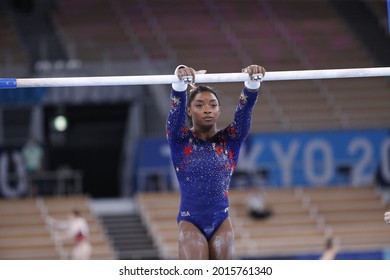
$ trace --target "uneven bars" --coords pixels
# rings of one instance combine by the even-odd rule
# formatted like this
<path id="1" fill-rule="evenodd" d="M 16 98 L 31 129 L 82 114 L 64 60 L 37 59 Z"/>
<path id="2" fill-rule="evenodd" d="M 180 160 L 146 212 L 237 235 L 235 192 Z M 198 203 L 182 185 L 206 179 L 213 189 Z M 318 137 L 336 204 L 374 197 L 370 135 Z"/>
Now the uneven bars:
<path id="1" fill-rule="evenodd" d="M 143 76 L 113 76 L 79 77 L 45 78 L 6 78 L 0 79 L 0 89 L 30 88 L 31 87 L 65 87 L 88 86 L 107 86 L 130 85 L 170 84 L 179 80 L 176 75 L 145 75 Z M 339 69 L 311 70 L 285 71 L 277 71 L 267 72 L 263 81 L 309 80 L 314 79 L 354 78 L 376 77 L 383 76 L 390 76 L 390 67 L 378 67 L 374 68 L 361 68 Z M 250 79 L 247 73 L 218 73 L 216 74 L 198 74 L 196 77 L 196 83 L 211 83 L 234 82 L 243 82 Z"/>

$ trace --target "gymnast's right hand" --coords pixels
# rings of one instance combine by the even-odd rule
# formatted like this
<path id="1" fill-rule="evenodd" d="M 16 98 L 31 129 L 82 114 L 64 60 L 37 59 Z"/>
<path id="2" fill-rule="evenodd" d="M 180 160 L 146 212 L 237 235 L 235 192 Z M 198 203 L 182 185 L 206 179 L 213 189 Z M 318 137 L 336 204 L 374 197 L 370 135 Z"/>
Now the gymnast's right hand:
<path id="1" fill-rule="evenodd" d="M 172 83 L 172 88 L 176 91 L 185 91 L 187 88 L 188 84 L 192 84 L 191 85 L 195 84 L 195 75 L 198 74 L 202 74 L 206 73 L 206 70 L 202 70 L 196 71 L 192 68 L 184 65 L 179 65 L 175 70 L 175 74 L 179 79 L 181 81 Z"/>

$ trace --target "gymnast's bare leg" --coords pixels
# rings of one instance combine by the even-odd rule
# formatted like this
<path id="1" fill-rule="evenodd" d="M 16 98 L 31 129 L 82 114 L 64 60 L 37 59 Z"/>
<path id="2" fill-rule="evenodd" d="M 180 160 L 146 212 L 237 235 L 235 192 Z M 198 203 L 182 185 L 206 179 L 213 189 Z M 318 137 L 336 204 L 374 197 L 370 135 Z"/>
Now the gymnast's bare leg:
<path id="1" fill-rule="evenodd" d="M 184 221 L 180 221 L 179 226 L 179 259 L 186 260 L 205 260 L 209 259 L 209 248 L 208 242 L 206 238 L 200 230 L 195 226 L 189 222 Z"/>
<path id="2" fill-rule="evenodd" d="M 197 227 L 190 223 L 182 220 L 179 224 L 179 258 L 186 260 L 205 260 L 209 259 L 224 260 L 234 259 L 235 255 L 233 226 L 229 217 L 224 220 L 224 221 L 208 242 L 206 238 L 203 234 Z"/>
<path id="3" fill-rule="evenodd" d="M 209 244 L 209 255 L 210 259 L 221 260 L 230 260 L 235 258 L 234 235 L 233 227 L 229 216 L 224 221 L 208 242 Z"/>

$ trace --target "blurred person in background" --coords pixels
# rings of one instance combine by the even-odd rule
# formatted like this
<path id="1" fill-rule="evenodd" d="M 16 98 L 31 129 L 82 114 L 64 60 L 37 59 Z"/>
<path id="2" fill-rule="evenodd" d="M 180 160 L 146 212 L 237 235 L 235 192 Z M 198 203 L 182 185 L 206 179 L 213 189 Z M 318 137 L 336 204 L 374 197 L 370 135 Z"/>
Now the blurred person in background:
<path id="1" fill-rule="evenodd" d="M 388 211 L 384 213 L 384 219 L 386 223 L 390 225 L 390 211 Z"/>
<path id="2" fill-rule="evenodd" d="M 74 245 L 71 254 L 71 259 L 76 260 L 86 260 L 91 258 L 92 248 L 88 238 L 89 236 L 89 229 L 88 225 L 86 221 L 81 215 L 80 211 L 74 208 L 68 216 L 68 220 L 60 220 L 49 217 L 46 222 L 51 228 L 55 230 L 54 239 L 59 241 L 74 240 Z"/>
<path id="3" fill-rule="evenodd" d="M 338 242 L 335 242 L 334 238 L 330 237 L 326 240 L 325 244 L 325 248 L 324 251 L 320 257 L 320 260 L 332 260 L 336 259 L 336 258 L 339 248 L 338 244 L 335 244 Z"/>
<path id="4" fill-rule="evenodd" d="M 266 219 L 272 216 L 272 210 L 267 206 L 266 199 L 266 195 L 262 189 L 259 189 L 255 188 L 250 191 L 248 196 L 247 199 L 247 203 L 249 215 L 251 218 L 260 220 L 265 219 Z"/>
<path id="5" fill-rule="evenodd" d="M 30 137 L 22 148 L 22 157 L 25 168 L 27 173 L 31 195 L 34 196 L 40 193 L 39 189 L 41 184 L 39 178 L 36 177 L 44 170 L 44 151 L 40 144 L 32 137 Z"/>
<path id="6" fill-rule="evenodd" d="M 245 86 L 241 93 L 234 117 L 234 121 L 228 126 L 220 131 L 217 127 L 217 121 L 221 112 L 221 106 L 219 98 L 214 89 L 208 86 L 200 85 L 196 87 L 192 85 L 187 99 L 187 85 L 196 82 L 195 69 L 181 65 L 176 68 L 175 73 L 180 81 L 172 84 L 170 112 L 167 121 L 167 136 L 171 151 L 171 156 L 180 186 L 181 196 L 180 208 L 177 218 L 179 229 L 179 259 L 234 259 L 235 255 L 233 226 L 229 217 L 229 200 L 228 195 L 231 178 L 237 162 L 240 148 L 250 130 L 252 110 L 257 100 L 261 81 L 265 74 L 265 69 L 258 65 L 251 65 L 242 70 L 249 74 L 250 80 L 245 81 Z M 189 126 L 185 125 L 188 117 Z"/>

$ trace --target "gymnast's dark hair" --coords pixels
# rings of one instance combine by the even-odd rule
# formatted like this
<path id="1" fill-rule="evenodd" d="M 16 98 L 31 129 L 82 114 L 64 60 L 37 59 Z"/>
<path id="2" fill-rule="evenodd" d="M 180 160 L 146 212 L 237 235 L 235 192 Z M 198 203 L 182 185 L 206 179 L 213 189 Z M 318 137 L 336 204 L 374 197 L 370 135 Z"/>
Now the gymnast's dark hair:
<path id="1" fill-rule="evenodd" d="M 190 107 L 192 102 L 198 93 L 203 92 L 209 92 L 213 94 L 216 98 L 218 102 L 218 105 L 221 105 L 219 97 L 217 93 L 212 87 L 203 85 L 200 85 L 190 90 L 188 94 L 186 107 L 188 108 Z M 187 120 L 191 128 L 193 125 L 191 117 L 187 114 Z"/>
<path id="2" fill-rule="evenodd" d="M 72 214 L 75 216 L 80 217 L 81 215 L 81 211 L 77 208 L 73 208 L 72 210 Z"/>
<path id="3" fill-rule="evenodd" d="M 325 248 L 327 249 L 331 249 L 333 246 L 333 237 L 332 239 L 331 237 L 327 239 L 325 244 Z"/>

